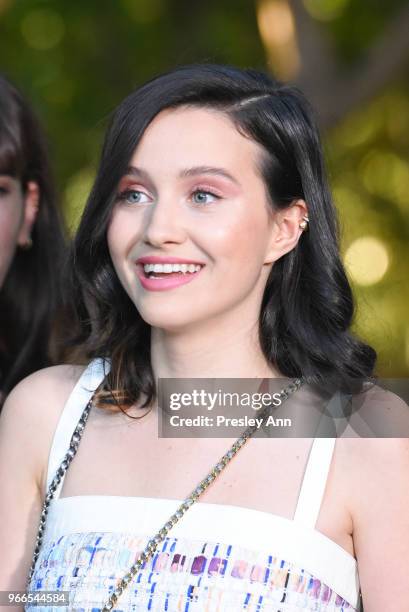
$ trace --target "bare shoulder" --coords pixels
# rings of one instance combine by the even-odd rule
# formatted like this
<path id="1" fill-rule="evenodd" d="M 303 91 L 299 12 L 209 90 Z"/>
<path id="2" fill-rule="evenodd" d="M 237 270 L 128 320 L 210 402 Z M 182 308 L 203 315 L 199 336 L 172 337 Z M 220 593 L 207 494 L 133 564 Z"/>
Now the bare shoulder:
<path id="1" fill-rule="evenodd" d="M 371 487 L 375 482 L 379 485 L 382 479 L 386 478 L 393 479 L 392 469 L 402 467 L 408 461 L 409 447 L 409 406 L 400 396 L 375 384 L 370 386 L 363 392 L 353 397 L 353 409 L 350 421 L 350 425 L 344 436 L 337 440 L 336 445 L 337 454 L 345 469 L 348 478 L 352 485 L 356 481 L 362 493 L 357 499 L 362 498 L 362 504 L 365 498 L 363 493 L 366 486 Z"/>
<path id="2" fill-rule="evenodd" d="M 358 400 L 358 408 L 351 418 L 352 426 L 348 434 L 336 441 L 336 456 L 340 469 L 339 473 L 347 492 L 348 504 L 354 527 L 354 544 L 359 554 L 363 549 L 363 539 L 368 538 L 375 541 L 386 523 L 396 528 L 395 537 L 399 529 L 400 518 L 398 508 L 406 509 L 409 504 L 409 407 L 399 395 L 375 385 Z"/>
<path id="3" fill-rule="evenodd" d="M 53 435 L 65 404 L 69 396 L 86 367 L 82 365 L 59 365 L 42 369 L 30 375 L 24 379 L 11 391 L 6 400 L 0 418 L 0 445 L 5 454 L 9 446 L 18 443 L 19 447 L 23 448 L 27 463 L 32 466 L 34 478 L 41 492 L 44 481 L 44 474 L 47 463 Z"/>
<path id="4" fill-rule="evenodd" d="M 28 376 L 17 384 L 7 397 L 1 415 L 0 420 L 3 424 L 19 421 L 21 425 L 25 422 L 43 422 L 54 415 L 58 415 L 86 367 L 85 365 L 58 365 L 39 370 Z"/>
<path id="5" fill-rule="evenodd" d="M 84 370 L 84 366 L 65 365 L 43 369 L 22 380 L 12 391 L 7 398 L 0 417 L 0 538 L 2 549 L 7 550 L 7 560 L 0 559 L 0 590 L 23 590 L 25 584 L 31 561 L 45 490 L 45 477 L 52 440 L 59 418 L 70 393 Z"/>
<path id="6" fill-rule="evenodd" d="M 350 419 L 350 424 L 341 438 L 336 439 L 334 455 L 334 466 L 336 470 L 337 489 L 345 492 L 346 506 L 356 528 L 361 524 L 366 523 L 371 515 L 375 523 L 379 518 L 376 514 L 379 509 L 379 491 L 388 492 L 390 500 L 394 489 L 409 498 L 409 407 L 401 397 L 374 384 L 369 389 L 353 400 L 355 410 Z"/>
<path id="7" fill-rule="evenodd" d="M 354 400 L 358 405 L 358 407 L 364 405 L 374 406 L 384 410 L 386 414 L 387 414 L 395 410 L 408 409 L 408 405 L 403 398 L 396 393 L 384 388 L 379 384 L 366 384 L 362 392 L 355 395 Z"/>
<path id="8" fill-rule="evenodd" d="M 409 503 L 409 438 L 364 438 L 348 440 L 347 447 L 349 455 L 349 471 L 351 483 L 351 494 L 352 511 L 356 534 L 356 540 L 359 542 L 363 535 L 374 538 L 381 532 L 386 521 L 391 527 L 395 526 L 397 537 L 399 526 L 399 509 L 406 514 Z"/>
<path id="9" fill-rule="evenodd" d="M 409 515 L 407 511 L 409 504 L 409 438 L 385 438 L 348 438 L 336 440 L 345 466 L 344 471 L 348 489 L 348 500 L 353 526 L 353 543 L 357 560 L 364 605 L 365 609 L 379 611 L 393 608 L 398 612 L 409 609 L 409 590 L 406 573 L 407 569 L 401 559 L 407 559 L 409 554 Z"/>
<path id="10" fill-rule="evenodd" d="M 61 393 L 65 391 L 70 392 L 73 388 L 86 367 L 85 365 L 60 365 L 49 367 L 39 370 L 28 376 L 16 385 L 9 395 L 6 400 L 5 407 L 18 404 L 23 400 L 30 398 L 31 403 L 39 401 L 50 394 Z M 40 392 L 40 398 L 36 395 Z"/>
<path id="11" fill-rule="evenodd" d="M 351 484 L 355 481 L 360 481 L 362 493 L 366 483 L 362 480 L 365 475 L 371 477 L 371 483 L 367 483 L 368 488 L 374 483 L 378 483 L 386 477 L 392 478 L 395 475 L 390 472 L 396 468 L 409 467 L 409 438 L 376 437 L 360 438 L 339 438 L 336 443 L 337 454 L 344 467 L 345 467 Z"/>

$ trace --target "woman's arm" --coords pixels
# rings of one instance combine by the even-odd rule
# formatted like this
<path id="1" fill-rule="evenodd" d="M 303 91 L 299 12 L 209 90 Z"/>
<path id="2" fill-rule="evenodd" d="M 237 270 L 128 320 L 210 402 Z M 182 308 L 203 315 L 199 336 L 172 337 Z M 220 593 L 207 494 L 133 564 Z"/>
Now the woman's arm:
<path id="1" fill-rule="evenodd" d="M 10 394 L 5 402 L 0 419 L 0 590 L 24 590 L 31 563 L 44 495 L 44 485 L 50 449 L 53 435 L 66 400 L 83 368 L 71 366 L 57 366 L 39 371 L 20 382 Z"/>
<path id="2" fill-rule="evenodd" d="M 409 438 L 362 438 L 351 442 L 354 447 L 354 462 L 357 467 L 356 473 L 353 479 L 354 487 L 352 492 L 353 498 L 354 545 L 357 558 L 363 603 L 365 612 L 407 612 L 409 608 L 409 580 L 408 576 L 409 560 Z"/>

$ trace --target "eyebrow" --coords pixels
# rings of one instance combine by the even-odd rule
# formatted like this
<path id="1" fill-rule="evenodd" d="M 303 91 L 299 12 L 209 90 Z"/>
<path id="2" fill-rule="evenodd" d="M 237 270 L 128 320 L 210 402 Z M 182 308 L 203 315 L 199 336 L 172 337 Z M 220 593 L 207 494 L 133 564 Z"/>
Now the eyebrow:
<path id="1" fill-rule="evenodd" d="M 229 180 L 238 186 L 241 186 L 238 180 L 224 168 L 208 166 L 197 166 L 183 169 L 179 172 L 178 177 L 181 178 L 206 174 L 214 175 L 223 177 Z M 140 168 L 133 166 L 129 166 L 126 171 L 126 175 L 135 176 L 147 180 L 151 180 L 148 172 Z"/>

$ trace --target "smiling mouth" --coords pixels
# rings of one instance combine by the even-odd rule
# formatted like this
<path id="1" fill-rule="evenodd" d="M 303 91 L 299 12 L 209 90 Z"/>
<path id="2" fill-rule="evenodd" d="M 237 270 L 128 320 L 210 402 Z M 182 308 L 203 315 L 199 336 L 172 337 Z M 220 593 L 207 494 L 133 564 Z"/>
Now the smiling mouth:
<path id="1" fill-rule="evenodd" d="M 204 267 L 203 265 L 187 264 L 183 264 L 176 267 L 177 269 L 173 266 L 167 268 L 167 271 L 163 271 L 164 266 L 156 267 L 155 270 L 153 264 L 147 266 L 143 264 L 137 264 L 142 273 L 145 278 L 154 279 L 156 278 L 159 279 L 177 277 L 185 277 L 192 276 L 196 274 Z"/>

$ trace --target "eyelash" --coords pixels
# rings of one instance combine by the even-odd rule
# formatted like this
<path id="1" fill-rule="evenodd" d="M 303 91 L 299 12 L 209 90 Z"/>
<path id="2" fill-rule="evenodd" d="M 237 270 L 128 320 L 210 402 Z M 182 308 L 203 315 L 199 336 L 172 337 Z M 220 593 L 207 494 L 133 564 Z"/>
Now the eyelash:
<path id="1" fill-rule="evenodd" d="M 139 193 L 143 194 L 144 192 L 140 190 L 136 189 L 126 189 L 117 195 L 117 201 L 126 201 L 129 195 L 133 193 Z M 191 192 L 191 197 L 198 193 L 209 195 L 217 199 L 221 199 L 221 197 L 212 191 L 208 189 L 198 187 Z M 207 202 L 205 203 L 194 203 L 200 207 L 206 206 L 214 202 Z M 131 201 L 127 203 L 132 204 Z"/>

